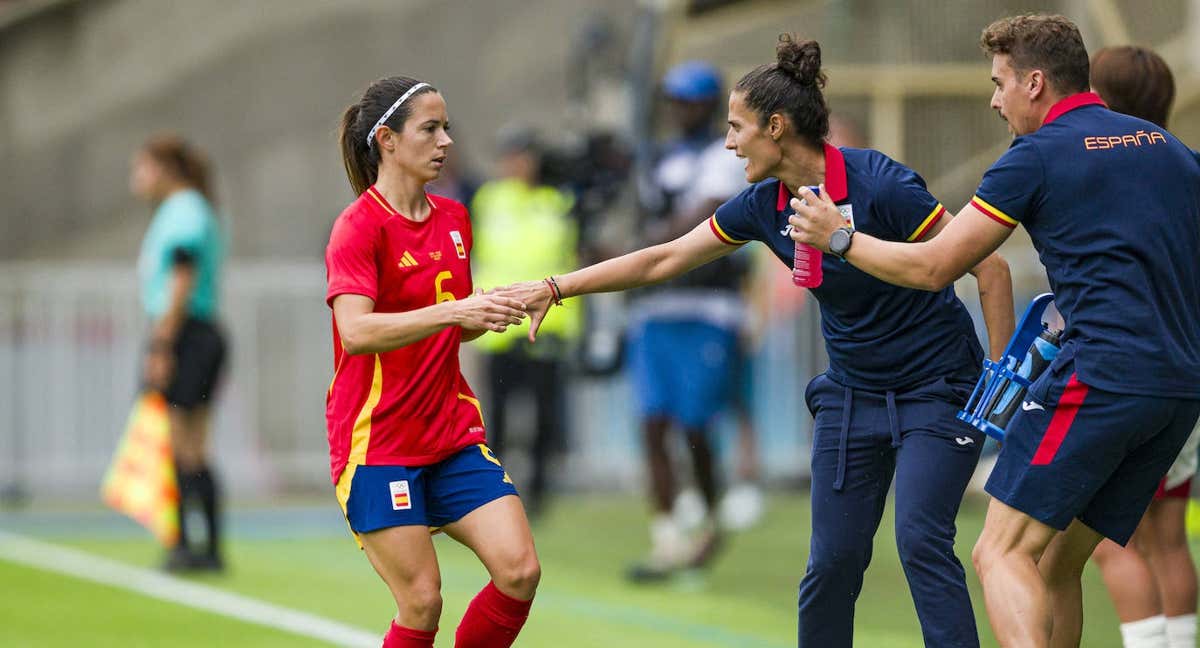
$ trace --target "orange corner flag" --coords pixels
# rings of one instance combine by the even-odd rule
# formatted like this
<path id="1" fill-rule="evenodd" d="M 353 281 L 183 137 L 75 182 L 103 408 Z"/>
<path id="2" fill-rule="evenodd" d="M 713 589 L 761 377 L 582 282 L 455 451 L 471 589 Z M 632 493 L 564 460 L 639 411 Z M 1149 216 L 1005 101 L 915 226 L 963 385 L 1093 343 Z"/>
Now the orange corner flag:
<path id="1" fill-rule="evenodd" d="M 179 496 L 170 443 L 166 401 L 160 393 L 146 392 L 139 396 L 133 405 L 124 434 L 104 479 L 102 487 L 102 498 L 108 505 L 145 526 L 164 546 L 173 546 L 179 538 L 179 524 L 177 508 Z"/>

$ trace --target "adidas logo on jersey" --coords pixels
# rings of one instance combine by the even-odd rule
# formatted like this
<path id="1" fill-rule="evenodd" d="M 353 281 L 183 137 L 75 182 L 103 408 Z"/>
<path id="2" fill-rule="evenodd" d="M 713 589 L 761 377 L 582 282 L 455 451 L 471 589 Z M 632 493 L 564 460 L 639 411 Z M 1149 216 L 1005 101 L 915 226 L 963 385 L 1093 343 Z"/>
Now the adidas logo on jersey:
<path id="1" fill-rule="evenodd" d="M 409 251 L 405 251 L 398 263 L 399 267 L 414 267 L 418 265 L 418 263 Z"/>

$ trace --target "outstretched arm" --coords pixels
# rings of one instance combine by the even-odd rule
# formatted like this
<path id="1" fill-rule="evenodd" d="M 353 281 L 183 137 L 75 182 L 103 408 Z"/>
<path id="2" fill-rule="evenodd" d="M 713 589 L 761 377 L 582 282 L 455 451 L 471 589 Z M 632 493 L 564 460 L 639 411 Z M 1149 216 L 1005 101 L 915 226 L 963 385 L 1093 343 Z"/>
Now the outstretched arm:
<path id="1" fill-rule="evenodd" d="M 733 252 L 738 247 L 721 242 L 713 233 L 706 221 L 677 239 L 630 253 L 556 277 L 563 298 L 593 293 L 621 291 L 666 281 Z"/>
<path id="2" fill-rule="evenodd" d="M 724 243 L 715 236 L 706 221 L 677 239 L 620 256 L 554 278 L 562 298 L 594 293 L 620 291 L 666 281 L 735 251 L 739 247 Z M 548 282 L 540 280 L 505 287 L 497 292 L 513 297 L 524 304 L 531 319 L 529 340 L 535 340 L 537 330 L 555 297 Z"/>
<path id="3" fill-rule="evenodd" d="M 882 280 L 905 287 L 934 291 L 942 289 L 977 266 L 996 250 L 1013 230 L 995 222 L 968 203 L 935 238 L 917 243 L 884 241 L 862 233 L 855 233 L 845 259 L 860 269 Z M 791 205 L 798 212 L 788 220 L 793 226 L 792 238 L 828 252 L 831 233 L 843 225 L 844 220 L 824 190 L 819 197 L 806 188 L 801 188 L 801 196 L 805 202 L 793 198 Z"/>

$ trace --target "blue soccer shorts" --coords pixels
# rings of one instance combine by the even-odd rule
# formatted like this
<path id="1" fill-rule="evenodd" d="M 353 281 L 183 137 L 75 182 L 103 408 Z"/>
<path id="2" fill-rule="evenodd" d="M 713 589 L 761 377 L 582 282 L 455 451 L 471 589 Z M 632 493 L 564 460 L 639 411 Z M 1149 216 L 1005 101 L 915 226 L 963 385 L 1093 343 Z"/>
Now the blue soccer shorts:
<path id="1" fill-rule="evenodd" d="M 641 418 L 665 417 L 686 428 L 697 429 L 708 425 L 714 417 L 729 405 L 737 388 L 735 377 L 739 342 L 735 332 L 702 321 L 648 321 L 632 334 L 627 350 L 633 384 Z"/>
<path id="2" fill-rule="evenodd" d="M 348 465 L 337 483 L 336 494 L 351 530 L 356 535 L 395 526 L 428 526 L 433 531 L 458 520 L 483 505 L 507 495 L 518 495 L 514 485 L 500 462 L 486 445 L 478 444 L 467 447 L 439 463 L 416 467 L 388 465 Z"/>
<path id="3" fill-rule="evenodd" d="M 1087 385 L 1075 372 L 1074 345 L 1068 344 L 1051 366 L 1031 385 L 1019 410 L 1009 424 L 998 460 L 985 488 L 993 497 L 1052 527 L 1063 531 L 1075 517 L 1092 529 L 1122 545 L 1127 543 L 1149 504 L 1161 479 L 1175 460 L 1200 415 L 1200 400 L 1113 393 Z"/>

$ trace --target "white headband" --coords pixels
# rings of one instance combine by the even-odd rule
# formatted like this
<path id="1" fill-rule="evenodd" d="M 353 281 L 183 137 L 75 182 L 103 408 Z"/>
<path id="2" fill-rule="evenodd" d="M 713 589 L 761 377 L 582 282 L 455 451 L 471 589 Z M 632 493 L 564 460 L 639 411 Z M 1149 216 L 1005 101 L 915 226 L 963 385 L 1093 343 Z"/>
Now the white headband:
<path id="1" fill-rule="evenodd" d="M 429 87 L 428 83 L 419 82 L 403 93 L 379 119 L 370 130 L 367 136 L 367 143 L 369 148 L 372 145 L 375 133 L 407 99 L 415 93 L 423 88 Z"/>

